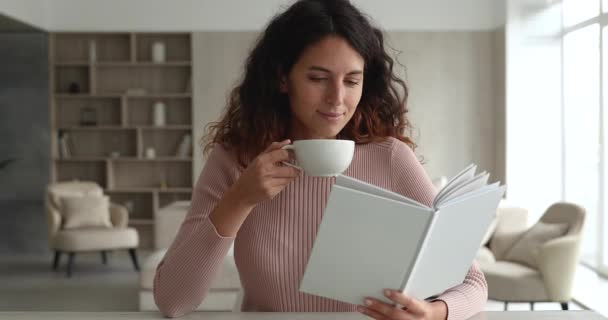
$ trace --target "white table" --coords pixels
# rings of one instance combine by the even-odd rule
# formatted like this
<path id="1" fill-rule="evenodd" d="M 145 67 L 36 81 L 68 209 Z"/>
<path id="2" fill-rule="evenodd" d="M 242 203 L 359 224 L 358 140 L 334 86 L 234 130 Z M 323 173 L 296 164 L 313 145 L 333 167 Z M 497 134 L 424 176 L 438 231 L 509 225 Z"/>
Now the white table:
<path id="1" fill-rule="evenodd" d="M 370 319 L 363 315 L 358 313 L 267 313 L 245 312 L 241 313 L 235 312 L 193 312 L 178 319 L 189 320 L 195 319 L 214 320 L 319 320 L 323 319 L 340 320 L 359 320 Z M 100 319 L 119 320 L 134 320 L 165 319 L 160 313 L 156 312 L 0 312 L 0 319 L 5 320 L 96 320 Z M 469 320 L 608 320 L 598 314 L 591 311 L 512 311 L 502 312 L 492 311 L 478 314 Z"/>

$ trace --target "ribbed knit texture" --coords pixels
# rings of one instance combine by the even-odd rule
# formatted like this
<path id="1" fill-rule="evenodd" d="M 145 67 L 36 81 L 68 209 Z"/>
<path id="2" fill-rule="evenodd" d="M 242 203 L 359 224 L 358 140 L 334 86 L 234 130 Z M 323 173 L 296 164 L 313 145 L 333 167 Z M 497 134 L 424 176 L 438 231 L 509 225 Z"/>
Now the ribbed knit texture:
<path id="1" fill-rule="evenodd" d="M 194 189 L 191 208 L 175 240 L 158 267 L 154 281 L 154 298 L 161 312 L 170 317 L 180 316 L 193 310 L 202 302 L 233 241 L 235 259 L 244 292 L 241 311 L 314 312 L 356 312 L 356 305 L 298 292 L 299 286 L 335 178 L 312 177 L 303 173 L 273 199 L 259 204 L 250 214 L 235 237 L 222 237 L 208 218 L 226 190 L 236 181 L 240 173 L 234 156 L 218 145 L 211 153 Z M 345 175 L 397 192 L 429 206 L 437 192 L 435 188 L 413 152 L 405 143 L 390 137 L 385 142 L 356 145 L 353 160 Z M 448 304 L 448 320 L 465 319 L 482 310 L 487 298 L 487 285 L 482 272 L 474 263 L 463 283 L 447 291 L 438 298 Z"/>

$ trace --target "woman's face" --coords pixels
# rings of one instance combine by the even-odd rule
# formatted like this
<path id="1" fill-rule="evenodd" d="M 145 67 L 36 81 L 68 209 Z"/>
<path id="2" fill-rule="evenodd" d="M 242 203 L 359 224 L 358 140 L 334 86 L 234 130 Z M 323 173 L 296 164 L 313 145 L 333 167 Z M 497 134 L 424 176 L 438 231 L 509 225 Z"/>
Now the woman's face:
<path id="1" fill-rule="evenodd" d="M 311 139 L 332 139 L 341 131 L 353 115 L 362 95 L 364 62 L 363 57 L 356 51 L 342 38 L 335 36 L 329 36 L 308 47 L 303 53 L 290 72 L 281 84 L 281 91 L 287 93 L 293 115 L 291 122 L 290 138 L 294 140 Z"/>

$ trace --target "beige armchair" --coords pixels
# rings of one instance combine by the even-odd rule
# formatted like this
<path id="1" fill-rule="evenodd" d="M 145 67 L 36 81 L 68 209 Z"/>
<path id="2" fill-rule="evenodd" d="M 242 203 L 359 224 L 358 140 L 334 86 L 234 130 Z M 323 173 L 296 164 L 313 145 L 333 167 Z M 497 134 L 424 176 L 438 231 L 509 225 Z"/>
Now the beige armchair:
<path id="1" fill-rule="evenodd" d="M 527 228 L 527 210 L 520 208 L 511 207 L 499 208 L 496 219 L 497 223 L 496 228 L 490 239 L 489 244 L 481 248 L 477 255 L 476 259 L 485 275 L 488 285 L 488 295 L 490 299 L 503 301 L 506 311 L 509 302 L 529 302 L 532 310 L 535 302 L 559 302 L 563 310 L 568 310 L 568 303 L 571 299 L 574 277 L 579 258 L 579 252 L 585 215 L 585 210 L 576 204 L 561 202 L 552 205 L 547 209 L 537 224 L 565 224 L 565 234 L 544 242 L 530 252 L 535 258 L 536 266 L 508 260 L 515 243 L 533 228 Z"/>
<path id="2" fill-rule="evenodd" d="M 140 240 L 136 230 L 128 227 L 128 212 L 125 207 L 115 204 L 110 204 L 110 227 L 88 227 L 64 229 L 61 202 L 61 197 L 90 195 L 103 196 L 103 190 L 99 185 L 93 182 L 79 181 L 53 183 L 48 186 L 45 203 L 48 225 L 49 246 L 54 252 L 53 269 L 57 270 L 63 252 L 68 255 L 67 269 L 67 277 L 71 276 L 76 253 L 97 251 L 101 252 L 102 263 L 107 264 L 107 251 L 126 249 L 130 255 L 135 269 L 139 271 L 136 249 Z"/>

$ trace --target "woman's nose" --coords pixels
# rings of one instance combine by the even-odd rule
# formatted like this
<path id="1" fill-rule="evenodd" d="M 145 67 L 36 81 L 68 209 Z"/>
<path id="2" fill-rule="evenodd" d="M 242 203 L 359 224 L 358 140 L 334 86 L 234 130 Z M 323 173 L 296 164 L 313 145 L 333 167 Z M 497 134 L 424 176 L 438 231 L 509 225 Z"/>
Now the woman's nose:
<path id="1" fill-rule="evenodd" d="M 326 102 L 331 105 L 333 106 L 337 106 L 342 104 L 344 98 L 345 92 L 345 90 L 341 82 L 339 83 L 333 82 L 331 86 L 329 87 L 328 88 L 326 96 Z"/>

